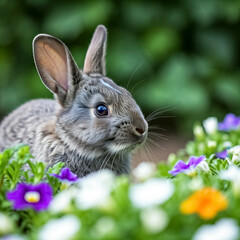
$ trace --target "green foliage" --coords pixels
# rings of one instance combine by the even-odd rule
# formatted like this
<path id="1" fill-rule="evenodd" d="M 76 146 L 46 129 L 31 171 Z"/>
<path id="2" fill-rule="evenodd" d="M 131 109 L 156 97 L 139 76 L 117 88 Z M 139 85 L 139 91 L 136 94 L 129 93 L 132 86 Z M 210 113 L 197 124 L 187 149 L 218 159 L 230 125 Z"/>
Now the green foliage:
<path id="1" fill-rule="evenodd" d="M 214 0 L 156 1 L 88 1 L 55 1 L 42 1 L 36 0 L 13 1 L 1 0 L 0 5 L 0 114 L 0 118 L 21 104 L 30 99 L 37 98 L 52 97 L 50 92 L 43 86 L 38 76 L 33 63 L 31 45 L 32 40 L 35 35 L 43 32 L 54 35 L 60 38 L 68 45 L 81 69 L 84 58 L 90 39 L 95 27 L 99 24 L 105 24 L 109 32 L 107 59 L 108 76 L 121 85 L 126 87 L 130 78 L 129 90 L 133 89 L 132 93 L 143 109 L 146 114 L 161 106 L 171 106 L 175 108 L 168 113 L 166 113 L 177 117 L 169 119 L 166 124 L 162 119 L 162 124 L 177 126 L 178 130 L 184 130 L 184 134 L 190 131 L 190 127 L 194 121 L 203 119 L 211 110 L 211 114 L 220 117 L 227 112 L 238 112 L 240 101 L 239 95 L 240 87 L 238 83 L 240 77 L 239 66 L 239 59 L 236 53 L 240 51 L 238 44 L 240 37 L 238 28 L 240 19 L 240 1 Z"/>
<path id="2" fill-rule="evenodd" d="M 50 185 L 55 189 L 59 187 L 60 185 L 59 181 L 56 178 L 52 179 L 53 177 L 49 176 L 50 173 L 59 173 L 61 169 L 64 165 L 64 163 L 58 163 L 51 168 L 46 173 L 45 168 L 46 164 L 42 162 L 33 162 L 32 159 L 33 158 L 29 152 L 29 146 L 19 145 L 10 149 L 6 149 L 3 153 L 0 153 L 0 193 L 3 198 L 7 190 L 11 190 L 15 188 L 18 183 L 22 182 L 26 182 L 36 184 L 43 180 L 44 176 L 46 175 L 48 176 Z M 1 206 L 0 209 L 1 211 Z"/>

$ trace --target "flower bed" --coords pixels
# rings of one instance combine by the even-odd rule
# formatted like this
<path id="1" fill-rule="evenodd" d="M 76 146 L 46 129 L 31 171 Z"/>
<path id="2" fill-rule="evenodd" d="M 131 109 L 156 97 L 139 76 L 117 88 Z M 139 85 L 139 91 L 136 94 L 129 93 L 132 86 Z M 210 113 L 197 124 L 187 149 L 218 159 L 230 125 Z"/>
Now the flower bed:
<path id="1" fill-rule="evenodd" d="M 89 239 L 224 239 L 232 240 L 239 238 L 240 206 L 240 118 L 232 114 L 228 114 L 222 123 L 218 123 L 217 119 L 213 118 L 206 119 L 202 125 L 198 124 L 194 126 L 195 139 L 187 144 L 185 149 L 169 156 L 167 163 L 160 162 L 157 166 L 151 163 L 141 163 L 133 172 L 131 179 L 126 176 L 116 177 L 110 170 L 102 170 L 80 179 L 66 168 L 62 162 L 47 170 L 42 162 L 31 162 L 32 157 L 27 146 L 18 146 L 4 151 L 0 156 L 0 236 L 4 236 L 4 239 L 38 239 L 42 240 Z"/>

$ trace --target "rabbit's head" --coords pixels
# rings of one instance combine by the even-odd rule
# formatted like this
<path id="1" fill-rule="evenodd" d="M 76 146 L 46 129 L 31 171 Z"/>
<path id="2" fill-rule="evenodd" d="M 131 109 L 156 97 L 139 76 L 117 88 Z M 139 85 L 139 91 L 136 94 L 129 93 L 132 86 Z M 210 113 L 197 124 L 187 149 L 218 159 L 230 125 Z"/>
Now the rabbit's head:
<path id="1" fill-rule="evenodd" d="M 62 140 L 70 149 L 80 152 L 87 157 L 92 158 L 100 156 L 104 153 L 114 154 L 120 152 L 129 152 L 142 143 L 147 138 L 148 127 L 147 123 L 139 107 L 129 92 L 116 84 L 110 79 L 105 76 L 105 53 L 107 34 L 106 28 L 100 24 L 96 29 L 86 55 L 83 71 L 79 69 L 67 47 L 58 39 L 49 35 L 41 34 L 35 37 L 33 44 L 34 59 L 39 74 L 43 82 L 48 89 L 54 93 L 62 109 L 57 113 L 56 130 Z"/>

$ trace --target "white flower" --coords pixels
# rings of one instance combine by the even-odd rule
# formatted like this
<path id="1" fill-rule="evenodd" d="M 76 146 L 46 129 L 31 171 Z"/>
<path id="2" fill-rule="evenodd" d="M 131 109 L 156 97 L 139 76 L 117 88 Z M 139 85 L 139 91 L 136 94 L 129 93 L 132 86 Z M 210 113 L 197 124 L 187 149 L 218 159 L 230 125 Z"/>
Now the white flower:
<path id="1" fill-rule="evenodd" d="M 230 153 L 237 154 L 239 155 L 240 153 L 240 145 L 237 145 L 235 146 L 230 149 L 229 150 Z"/>
<path id="2" fill-rule="evenodd" d="M 209 172 L 210 170 L 208 163 L 207 164 L 206 160 L 201 161 L 197 166 L 196 169 L 200 169 L 200 170 L 205 172 Z"/>
<path id="3" fill-rule="evenodd" d="M 11 219 L 11 218 L 4 214 L 0 212 L 0 235 L 3 235 L 11 233 L 14 229 L 14 225 L 12 220 Z"/>
<path id="4" fill-rule="evenodd" d="M 228 151 L 233 154 L 232 158 L 232 162 L 240 162 L 240 146 L 238 145 L 233 147 Z"/>
<path id="5" fill-rule="evenodd" d="M 217 131 L 218 127 L 218 121 L 216 117 L 211 117 L 207 118 L 207 119 L 203 121 L 203 125 L 205 130 L 207 134 L 211 135 L 215 133 Z"/>
<path id="6" fill-rule="evenodd" d="M 157 233 L 165 229 L 168 223 L 168 218 L 166 214 L 163 210 L 156 207 L 152 207 L 154 208 L 149 208 L 145 209 L 141 212 L 140 217 L 142 223 L 145 229 L 150 233 Z"/>
<path id="7" fill-rule="evenodd" d="M 38 235 L 38 239 L 41 240 L 66 240 L 73 239 L 73 238 L 79 230 L 81 226 L 81 222 L 80 221 L 76 216 L 72 215 L 67 215 L 59 219 L 55 219 L 51 220 L 44 225 L 40 231 Z"/>
<path id="8" fill-rule="evenodd" d="M 215 148 L 217 144 L 216 141 L 211 140 L 207 142 L 208 147 L 211 148 Z"/>
<path id="9" fill-rule="evenodd" d="M 224 218 L 223 218 L 213 225 L 204 225 L 202 226 L 198 229 L 193 237 L 193 240 L 204 240 L 208 239 L 215 240 L 234 240 L 238 239 L 239 231 L 238 225 L 236 221 L 232 219 Z"/>
<path id="10" fill-rule="evenodd" d="M 232 162 L 240 162 L 240 156 L 239 155 L 235 155 L 235 153 L 232 157 Z"/>
<path id="11" fill-rule="evenodd" d="M 239 168 L 235 165 L 230 165 L 228 169 L 226 170 L 222 170 L 219 175 L 220 178 L 224 180 L 231 181 L 233 185 L 233 189 L 235 194 L 240 195 L 240 168 Z"/>
<path id="12" fill-rule="evenodd" d="M 221 179 L 231 181 L 233 182 L 238 181 L 240 182 L 240 168 L 235 165 L 230 165 L 227 170 L 222 170 L 219 175 Z"/>
<path id="13" fill-rule="evenodd" d="M 138 180 L 143 181 L 141 180 L 145 180 L 153 176 L 156 170 L 156 167 L 154 163 L 150 162 L 143 162 L 141 163 L 134 169 L 132 173 L 134 177 Z"/>
<path id="14" fill-rule="evenodd" d="M 54 213 L 63 212 L 67 212 L 70 208 L 70 206 L 71 202 L 76 195 L 77 191 L 77 189 L 72 187 L 62 191 L 56 195 L 50 204 L 49 209 L 50 212 Z"/>
<path id="15" fill-rule="evenodd" d="M 164 203 L 166 201 L 171 197 L 174 192 L 174 184 L 168 180 L 162 179 L 152 178 L 143 183 L 132 186 L 129 191 L 129 196 L 131 200 L 135 207 L 141 208 L 145 208 Z"/>
<path id="16" fill-rule="evenodd" d="M 86 209 L 94 207 L 102 206 L 107 201 L 112 190 L 114 186 L 115 178 L 115 176 L 112 171 L 105 169 L 100 171 L 92 173 L 83 178 L 79 183 L 80 188 L 76 196 L 76 202 L 77 206 L 81 209 Z"/>

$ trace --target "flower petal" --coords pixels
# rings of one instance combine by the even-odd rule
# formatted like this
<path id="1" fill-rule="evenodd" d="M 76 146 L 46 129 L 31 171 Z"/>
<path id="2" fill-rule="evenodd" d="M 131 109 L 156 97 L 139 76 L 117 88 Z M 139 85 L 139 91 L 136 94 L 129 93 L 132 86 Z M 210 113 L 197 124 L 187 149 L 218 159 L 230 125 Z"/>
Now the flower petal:
<path id="1" fill-rule="evenodd" d="M 228 152 L 226 148 L 225 150 L 224 150 L 220 152 L 215 154 L 217 158 L 224 159 L 228 156 Z"/>
<path id="2" fill-rule="evenodd" d="M 62 180 L 66 180 L 70 182 L 74 182 L 78 180 L 78 176 L 72 172 L 71 172 L 69 168 L 63 168 L 58 176 L 58 174 L 51 174 L 51 176 L 53 176 Z"/>
<path id="3" fill-rule="evenodd" d="M 173 194 L 174 192 L 174 185 L 171 181 L 164 179 L 162 179 L 152 178 L 143 183 L 132 186 L 129 191 L 129 197 L 135 207 L 140 208 L 146 208 L 161 204 L 168 200 Z"/>
<path id="4" fill-rule="evenodd" d="M 184 162 L 185 161 L 179 160 L 175 165 L 173 169 L 167 173 L 173 174 L 172 175 L 174 176 L 181 172 L 184 172 L 182 171 L 188 169 L 188 165 Z"/>
<path id="5" fill-rule="evenodd" d="M 230 113 L 226 115 L 222 123 L 219 123 L 218 128 L 219 130 L 224 131 L 228 131 L 238 129 L 240 126 L 240 117 L 236 117 L 234 114 Z"/>
<path id="6" fill-rule="evenodd" d="M 191 166 L 195 168 L 198 164 L 206 158 L 203 154 L 202 156 L 198 157 L 192 156 L 190 157 L 188 165 L 189 165 L 190 168 Z"/>

